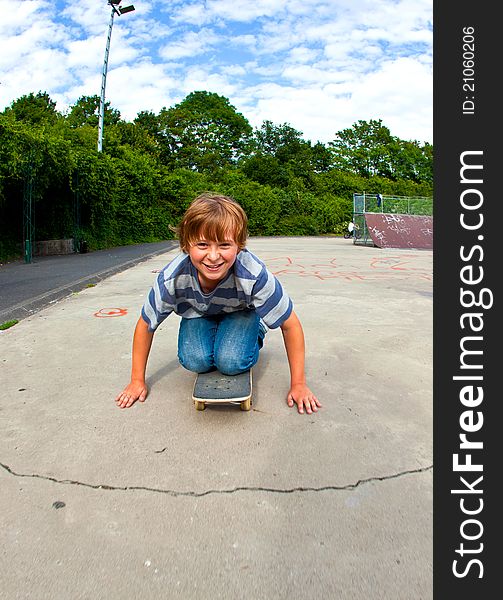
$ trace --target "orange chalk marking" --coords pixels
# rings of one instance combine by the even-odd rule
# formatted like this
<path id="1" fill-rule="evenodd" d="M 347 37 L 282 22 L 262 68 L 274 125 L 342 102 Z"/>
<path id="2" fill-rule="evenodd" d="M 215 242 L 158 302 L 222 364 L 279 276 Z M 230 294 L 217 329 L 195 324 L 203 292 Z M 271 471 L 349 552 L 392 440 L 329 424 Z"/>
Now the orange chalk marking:
<path id="1" fill-rule="evenodd" d="M 105 317 L 112 317 L 125 316 L 128 311 L 124 308 L 103 308 L 93 314 L 96 317 L 102 318 Z"/>

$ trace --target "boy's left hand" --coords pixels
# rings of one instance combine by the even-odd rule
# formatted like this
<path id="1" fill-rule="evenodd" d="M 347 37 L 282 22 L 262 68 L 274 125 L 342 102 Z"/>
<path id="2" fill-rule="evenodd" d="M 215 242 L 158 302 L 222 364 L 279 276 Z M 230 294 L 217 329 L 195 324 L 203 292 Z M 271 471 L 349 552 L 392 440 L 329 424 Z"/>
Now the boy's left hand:
<path id="1" fill-rule="evenodd" d="M 317 412 L 318 408 L 322 406 L 318 399 L 316 397 L 311 391 L 306 384 L 296 384 L 291 386 L 287 398 L 288 406 L 293 407 L 296 403 L 299 414 L 304 414 L 304 408 L 309 415 L 313 412 Z"/>

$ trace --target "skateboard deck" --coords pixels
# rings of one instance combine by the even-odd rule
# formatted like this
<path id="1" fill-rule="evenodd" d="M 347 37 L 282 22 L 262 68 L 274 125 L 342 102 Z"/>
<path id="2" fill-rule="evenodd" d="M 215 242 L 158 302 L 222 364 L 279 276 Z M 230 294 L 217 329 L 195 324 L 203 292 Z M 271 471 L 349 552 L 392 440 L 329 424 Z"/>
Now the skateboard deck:
<path id="1" fill-rule="evenodd" d="M 251 406 L 252 382 L 251 370 L 237 375 L 229 376 L 223 374 L 216 370 L 206 373 L 198 374 L 194 384 L 193 392 L 192 396 L 197 410 L 204 410 L 207 404 L 223 404 L 227 403 L 240 405 L 241 410 L 249 411 Z"/>

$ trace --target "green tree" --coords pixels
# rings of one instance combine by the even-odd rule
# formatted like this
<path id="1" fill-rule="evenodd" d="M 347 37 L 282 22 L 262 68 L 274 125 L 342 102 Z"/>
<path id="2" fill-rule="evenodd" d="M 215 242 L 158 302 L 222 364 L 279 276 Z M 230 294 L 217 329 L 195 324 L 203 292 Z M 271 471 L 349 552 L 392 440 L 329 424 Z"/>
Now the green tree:
<path id="1" fill-rule="evenodd" d="M 123 156 L 127 148 L 132 149 L 143 155 L 158 158 L 160 150 L 159 146 L 153 137 L 149 134 L 147 130 L 135 123 L 121 121 L 115 125 L 111 125 L 106 128 L 106 140 L 107 138 L 106 152 L 111 155 L 117 157 Z"/>
<path id="2" fill-rule="evenodd" d="M 276 125 L 269 120 L 265 120 L 259 129 L 256 129 L 254 137 L 257 153 L 274 156 L 282 163 L 286 163 L 296 159 L 306 151 L 311 145 L 302 138 L 302 132 L 295 129 L 287 123 Z"/>
<path id="3" fill-rule="evenodd" d="M 423 182 L 433 183 L 433 146 L 427 142 L 421 147 L 417 141 L 400 141 L 396 142 L 395 150 L 393 153 L 393 162 L 395 169 L 393 175 L 393 179 L 406 179 L 414 181 L 418 183 Z"/>
<path id="4" fill-rule="evenodd" d="M 301 132 L 293 128 L 287 123 L 277 125 L 267 119 L 254 132 L 252 154 L 242 160 L 241 167 L 249 178 L 261 183 L 282 187 L 312 187 L 312 178 L 319 167 L 319 153 L 321 144 L 316 145 L 316 153 L 314 153 L 310 142 L 304 140 Z"/>
<path id="5" fill-rule="evenodd" d="M 45 92 L 21 97 L 0 113 L 0 259 L 19 255 L 23 233 L 23 197 L 28 182 L 36 213 L 36 239 L 77 236 L 94 249 L 171 237 L 170 225 L 176 225 L 192 199 L 201 192 L 211 190 L 232 195 L 245 207 L 252 235 L 306 235 L 341 232 L 351 215 L 353 193 L 357 191 L 388 196 L 432 196 L 433 146 L 394 138 L 381 121 L 359 122 L 351 129 L 344 130 L 330 146 L 304 140 L 302 133 L 286 123 L 278 125 L 266 120 L 254 133 L 247 120 L 224 97 L 206 92 L 195 92 L 176 105 L 157 114 L 142 110 L 132 123 L 121 120 L 119 112 L 107 105 L 105 115 L 106 153 L 98 153 L 96 149 L 99 100 L 98 96 L 82 96 L 65 117 L 57 112 L 55 104 Z M 431 211 L 431 207 L 423 203 L 419 208 Z"/>
<path id="6" fill-rule="evenodd" d="M 175 166 L 210 172 L 229 164 L 234 164 L 247 150 L 252 129 L 246 118 L 231 105 L 228 99 L 215 93 L 197 91 L 190 94 L 180 103 L 171 108 L 161 110 L 159 117 L 164 149 L 163 155 L 166 162 L 170 161 Z"/>
<path id="7" fill-rule="evenodd" d="M 60 238 L 69 236 L 72 232 L 72 217 L 69 181 L 72 165 L 70 144 L 59 135 L 59 128 L 52 128 L 46 125 L 37 125 L 24 121 L 18 121 L 10 114 L 0 116 L 0 239 L 0 256 L 9 255 L 16 244 L 21 244 L 23 235 L 23 207 L 24 193 L 28 185 L 35 217 L 37 239 Z"/>
<path id="8" fill-rule="evenodd" d="M 290 181 L 288 169 L 274 156 L 270 155 L 257 153 L 242 160 L 240 164 L 240 168 L 246 175 L 249 179 L 264 185 L 268 185 L 281 188 L 287 187 Z"/>
<path id="9" fill-rule="evenodd" d="M 98 127 L 100 99 L 99 95 L 87 96 L 84 95 L 79 98 L 75 104 L 70 107 L 70 111 L 66 119 L 68 123 L 71 127 L 80 127 L 84 125 L 89 125 L 93 127 Z M 118 110 L 111 108 L 110 102 L 106 101 L 104 109 L 104 125 L 106 126 L 118 123 L 121 119 L 121 115 Z"/>
<path id="10" fill-rule="evenodd" d="M 161 129 L 160 117 L 151 111 L 140 111 L 134 121 L 135 124 L 143 129 L 155 140 L 160 143 L 163 137 Z"/>
<path id="11" fill-rule="evenodd" d="M 379 120 L 372 120 L 368 122 L 360 120 L 351 127 L 338 132 L 334 141 L 329 143 L 333 154 L 333 164 L 336 169 L 360 175 L 364 177 L 378 176 L 393 180 L 406 179 L 418 182 L 431 182 L 433 174 L 433 148 L 428 143 L 421 147 L 416 141 L 405 141 L 391 135 L 390 130 Z"/>
<path id="12" fill-rule="evenodd" d="M 337 133 L 334 141 L 328 144 L 333 150 L 333 163 L 336 168 L 358 174 L 367 177 L 374 175 L 389 176 L 391 168 L 389 148 L 394 140 L 388 128 L 382 124 L 382 120 L 372 120 L 368 122 L 360 120 L 351 128 L 345 129 Z"/>
<path id="13" fill-rule="evenodd" d="M 14 101 L 3 113 L 7 115 L 11 114 L 17 121 L 21 121 L 35 125 L 54 124 L 61 115 L 56 110 L 56 104 L 46 92 L 39 91 L 37 94 L 32 93 L 25 95 Z"/>
<path id="14" fill-rule="evenodd" d="M 328 172 L 332 165 L 332 154 L 329 148 L 328 149 L 325 145 L 318 141 L 311 149 L 311 160 L 315 173 L 321 173 Z"/>

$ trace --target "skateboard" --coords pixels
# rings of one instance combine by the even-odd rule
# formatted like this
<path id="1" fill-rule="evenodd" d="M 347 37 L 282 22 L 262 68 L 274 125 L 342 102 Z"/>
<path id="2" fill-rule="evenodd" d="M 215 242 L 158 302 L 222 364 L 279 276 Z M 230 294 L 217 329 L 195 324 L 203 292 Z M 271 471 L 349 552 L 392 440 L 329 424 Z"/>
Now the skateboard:
<path id="1" fill-rule="evenodd" d="M 229 376 L 223 374 L 216 370 L 206 373 L 198 374 L 195 381 L 192 395 L 196 410 L 204 410 L 207 404 L 239 404 L 241 409 L 248 412 L 251 408 L 252 382 L 251 370 L 245 372 L 237 375 Z"/>

